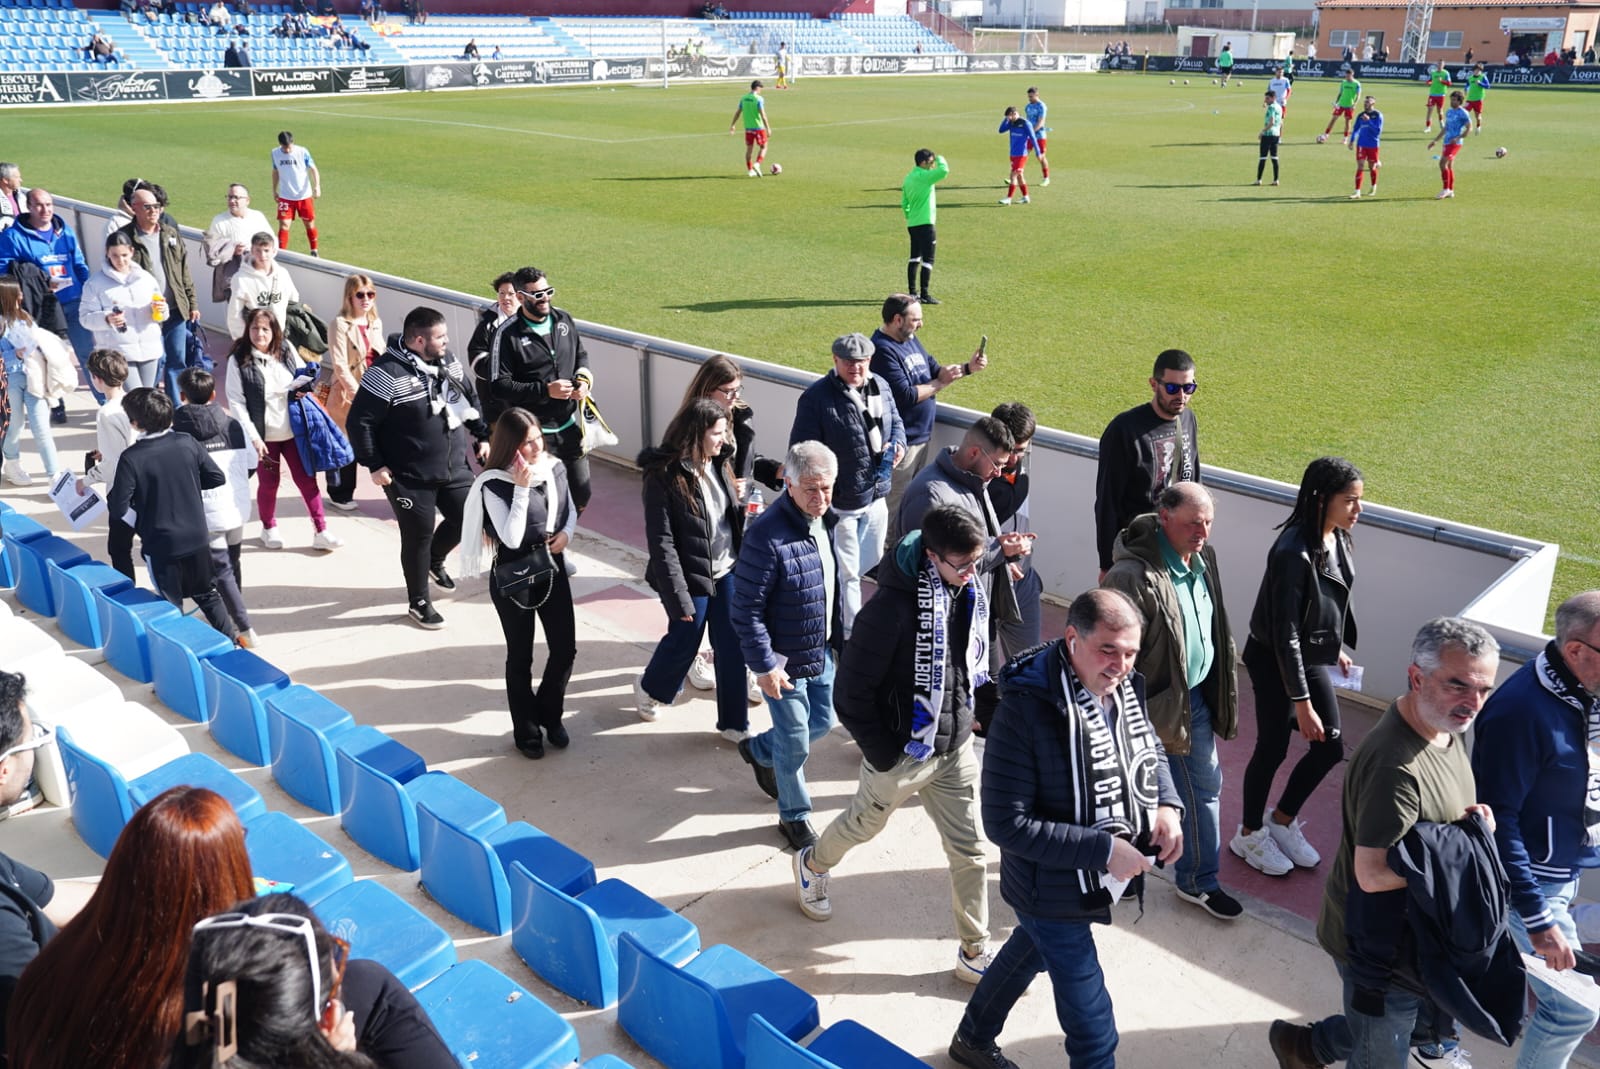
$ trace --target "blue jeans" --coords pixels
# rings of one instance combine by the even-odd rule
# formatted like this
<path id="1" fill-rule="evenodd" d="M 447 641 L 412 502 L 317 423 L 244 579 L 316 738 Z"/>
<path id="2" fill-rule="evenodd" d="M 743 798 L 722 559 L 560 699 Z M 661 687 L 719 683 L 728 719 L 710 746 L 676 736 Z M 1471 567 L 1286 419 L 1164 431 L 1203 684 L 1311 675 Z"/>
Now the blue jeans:
<path id="1" fill-rule="evenodd" d="M 1355 988 L 1343 966 L 1336 966 L 1343 981 L 1344 1014 L 1327 1018 L 1312 1024 L 1311 1048 L 1317 1061 L 1325 1065 L 1343 1061 L 1348 1069 L 1403 1069 L 1408 1065 L 1414 1032 L 1420 1011 L 1426 1008 L 1421 997 L 1393 986 L 1385 995 L 1385 1014 L 1381 1017 L 1369 1016 L 1355 1011 L 1351 1004 Z"/>
<path id="2" fill-rule="evenodd" d="M 835 670 L 832 652 L 825 654 L 824 670 L 818 676 L 790 680 L 794 689 L 783 691 L 780 698 L 765 697 L 774 727 L 749 739 L 749 749 L 756 763 L 774 768 L 778 786 L 780 819 L 792 822 L 809 818 L 812 807 L 803 774 L 803 766 L 809 754 L 810 745 L 828 733 L 834 723 L 832 696 Z"/>
<path id="3" fill-rule="evenodd" d="M 861 576 L 876 565 L 883 555 L 888 519 L 886 500 L 880 498 L 862 509 L 851 511 L 838 511 L 839 521 L 833 533 L 840 591 L 840 613 L 844 634 L 848 637 L 861 604 Z"/>
<path id="4" fill-rule="evenodd" d="M 162 359 L 160 381 L 164 383 L 168 395 L 175 408 L 184 403 L 177 376 L 187 367 L 187 346 L 189 335 L 188 321 L 174 314 L 161 325 L 164 354 Z"/>
<path id="5" fill-rule="evenodd" d="M 16 372 L 7 374 L 7 392 L 12 412 L 12 418 L 0 451 L 6 461 L 19 460 L 24 421 L 32 431 L 36 446 L 48 476 L 54 476 L 58 470 L 57 457 L 49 420 L 49 407 L 45 399 L 28 393 L 25 387 L 25 372 L 19 368 Z"/>
<path id="6" fill-rule="evenodd" d="M 1530 973 L 1529 979 L 1537 999 L 1537 1008 L 1524 1033 L 1517 1062 L 1518 1069 L 1558 1069 L 1565 1066 L 1585 1036 L 1597 1023 L 1596 1015 L 1570 998 L 1559 994 Z M 1576 879 L 1568 881 L 1539 881 L 1539 887 L 1559 929 L 1570 946 L 1577 947 L 1579 943 L 1576 927 L 1568 909 L 1578 886 Z M 1513 937 L 1522 952 L 1532 953 L 1528 933 L 1520 915 L 1513 909 L 1510 916 Z"/>
<path id="7" fill-rule="evenodd" d="M 106 402 L 104 394 L 94 387 L 87 365 L 88 357 L 95 348 L 93 333 L 79 322 L 80 300 L 72 300 L 61 305 L 66 320 L 69 341 L 82 372 L 83 381 L 88 385 L 98 406 Z"/>
<path id="8" fill-rule="evenodd" d="M 667 633 L 659 642 L 641 678 L 641 685 L 645 692 L 658 701 L 670 704 L 682 689 L 689 669 L 709 625 L 711 644 L 715 657 L 717 716 L 717 730 L 748 730 L 748 705 L 745 671 L 740 644 L 729 615 L 734 574 L 730 572 L 715 582 L 715 596 L 692 598 L 694 617 L 689 622 L 675 616 L 670 617 Z"/>
<path id="9" fill-rule="evenodd" d="M 1039 919 L 1018 911 L 1016 928 L 993 960 L 971 996 L 956 1036 L 980 1049 L 998 1040 L 1010 1011 L 1039 972 L 1048 971 L 1052 983 L 1058 1020 L 1064 1033 L 1070 1069 L 1113 1069 L 1119 1036 L 1089 922 Z"/>
<path id="10" fill-rule="evenodd" d="M 1221 771 L 1216 749 L 1212 713 L 1199 687 L 1190 690 L 1190 751 L 1188 755 L 1168 754 L 1168 761 L 1175 787 L 1184 805 L 1182 824 L 1183 850 L 1174 865 L 1175 884 L 1182 892 L 1192 894 L 1219 889 L 1218 879 Z"/>

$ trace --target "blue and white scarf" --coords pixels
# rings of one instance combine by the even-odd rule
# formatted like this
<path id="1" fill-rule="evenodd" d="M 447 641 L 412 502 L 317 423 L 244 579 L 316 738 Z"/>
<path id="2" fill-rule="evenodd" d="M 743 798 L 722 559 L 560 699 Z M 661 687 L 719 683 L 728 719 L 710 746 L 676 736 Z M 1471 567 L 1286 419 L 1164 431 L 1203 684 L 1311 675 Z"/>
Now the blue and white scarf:
<path id="1" fill-rule="evenodd" d="M 1600 759 L 1600 696 L 1590 695 L 1573 679 L 1564 661 L 1558 664 L 1550 658 L 1557 645 L 1553 641 L 1536 657 L 1535 670 L 1538 681 L 1552 696 L 1575 709 L 1584 717 L 1589 757 L 1582 812 L 1585 829 L 1585 846 L 1600 847 Z"/>
<path id="2" fill-rule="evenodd" d="M 917 635 L 914 653 L 913 712 L 911 737 L 903 749 L 917 761 L 925 761 L 934 754 L 940 713 L 943 708 L 947 683 L 946 674 L 951 596 L 933 560 L 925 553 L 920 553 L 921 564 L 917 576 Z M 988 680 L 988 599 L 981 583 L 974 580 L 965 584 L 954 596 L 971 598 L 972 606 L 965 660 L 969 684 L 968 695 Z"/>

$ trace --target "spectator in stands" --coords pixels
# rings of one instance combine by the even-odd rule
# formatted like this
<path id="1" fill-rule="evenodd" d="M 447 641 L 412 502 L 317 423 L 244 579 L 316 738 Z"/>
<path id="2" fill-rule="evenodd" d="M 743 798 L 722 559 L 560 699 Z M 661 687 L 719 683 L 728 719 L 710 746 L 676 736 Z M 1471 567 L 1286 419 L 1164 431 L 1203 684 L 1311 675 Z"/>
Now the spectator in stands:
<path id="1" fill-rule="evenodd" d="M 164 209 L 160 217 L 161 223 L 176 226 L 176 221 L 164 211 L 168 203 L 168 194 L 159 184 L 148 182 L 141 178 L 128 178 L 121 186 L 113 213 L 106 224 L 104 233 L 108 236 L 115 231 L 125 227 L 134 220 L 136 214 L 130 204 L 135 193 L 144 190 L 151 191 Z"/>
<path id="2" fill-rule="evenodd" d="M 277 241 L 269 231 L 261 231 L 252 236 L 249 258 L 234 275 L 231 286 L 232 295 L 227 305 L 227 319 L 230 335 L 236 341 L 243 336 L 248 312 L 260 308 L 270 309 L 281 331 L 285 326 L 288 303 L 300 300 L 299 292 L 287 270 L 276 262 Z"/>
<path id="3" fill-rule="evenodd" d="M 106 65 L 117 64 L 119 59 L 111 41 L 95 27 L 91 39 L 85 49 L 85 58 L 99 64 Z"/>
<path id="4" fill-rule="evenodd" d="M 479 50 L 476 44 L 475 38 L 468 41 L 463 50 L 462 57 L 463 60 L 477 61 L 481 58 Z"/>
<path id="5" fill-rule="evenodd" d="M 489 430 L 480 416 L 475 388 L 449 349 L 448 330 L 443 313 L 424 305 L 409 312 L 401 331 L 364 375 L 347 420 L 357 462 L 371 471 L 372 481 L 386 492 L 400 529 L 400 552 L 407 593 L 409 617 L 420 627 L 435 631 L 446 623 L 429 598 L 429 577 L 443 590 L 455 590 L 455 582 L 444 569 L 445 558 L 460 540 L 464 510 L 473 480 L 461 430 L 464 426 L 476 441 L 476 455 L 481 463 L 488 457 Z M 443 517 L 435 528 L 435 512 Z"/>
<path id="6" fill-rule="evenodd" d="M 668 425 L 660 447 L 648 447 L 637 457 L 644 474 L 643 493 L 648 561 L 644 578 L 665 606 L 669 628 L 656 647 L 642 676 L 634 684 L 635 709 L 642 720 L 655 721 L 661 706 L 670 705 L 680 692 L 708 628 L 716 666 L 717 729 L 725 740 L 737 743 L 748 737 L 746 683 L 738 636 L 731 623 L 734 566 L 743 537 L 744 518 L 730 462 L 735 453 L 726 407 L 711 398 L 697 398 L 684 404 Z"/>
<path id="7" fill-rule="evenodd" d="M 96 410 L 96 448 L 88 454 L 89 467 L 79 485 L 80 493 L 87 482 L 99 484 L 108 490 L 115 482 L 116 470 L 122 454 L 135 442 L 135 434 L 122 407 L 124 388 L 128 375 L 127 362 L 119 351 L 98 348 L 90 354 L 88 365 L 91 384 L 105 396 L 105 402 Z M 134 529 L 123 516 L 112 514 L 109 518 L 107 556 L 112 566 L 130 579 L 138 580 L 133 564 Z"/>
<path id="8" fill-rule="evenodd" d="M 32 485 L 32 479 L 21 465 L 20 452 L 23 424 L 31 430 L 47 479 L 53 479 L 57 470 L 57 456 L 48 413 L 53 402 L 76 387 L 77 375 L 63 343 L 53 335 L 39 329 L 23 304 L 23 290 L 11 276 L 0 277 L 0 357 L 7 375 L 6 393 L 14 417 L 2 440 L 4 481 L 20 486 Z"/>
<path id="9" fill-rule="evenodd" d="M 132 239 L 134 259 L 140 267 L 155 277 L 165 304 L 165 320 L 160 323 L 164 368 L 162 384 L 175 404 L 182 404 L 177 376 L 186 365 L 190 324 L 199 322 L 201 314 L 187 258 L 187 245 L 177 227 L 163 211 L 163 205 L 152 190 L 142 189 L 133 193 L 129 200 L 134 220 L 119 231 Z"/>
<path id="10" fill-rule="evenodd" d="M 520 306 L 514 272 L 507 271 L 497 276 L 492 283 L 492 288 L 496 295 L 496 300 L 480 310 L 474 329 L 467 346 L 468 368 L 477 380 L 481 391 L 485 382 L 480 376 L 480 361 L 488 354 L 495 329 L 516 314 Z"/>
<path id="11" fill-rule="evenodd" d="M 362 18 L 369 23 L 375 22 L 377 18 L 377 10 L 374 0 L 361 0 L 360 6 L 359 10 Z"/>
<path id="12" fill-rule="evenodd" d="M 502 59 L 503 55 L 502 49 L 500 45 L 496 44 L 493 49 L 491 56 L 491 60 L 498 60 Z"/>
<path id="13" fill-rule="evenodd" d="M 228 409 L 249 417 L 244 423 L 245 432 L 261 463 L 258 475 L 257 508 L 262 527 L 261 538 L 263 547 L 275 550 L 284 547 L 276 525 L 276 503 L 283 467 L 287 468 L 302 497 L 314 527 L 313 550 L 332 551 L 344 543 L 328 529 L 315 474 L 309 468 L 291 429 L 290 406 L 311 389 L 313 372 L 302 370 L 291 349 L 285 343 L 281 327 L 268 308 L 255 308 L 246 315 L 244 333 L 230 350 L 230 369 L 227 379 Z"/>
<path id="14" fill-rule="evenodd" d="M 505 681 L 516 749 L 530 759 L 543 758 L 546 737 L 553 748 L 565 749 L 571 740 L 562 722 L 566 689 L 577 657 L 575 611 L 563 554 L 577 525 L 562 463 L 546 451 L 544 435 L 532 413 L 511 407 L 496 420 L 483 473 L 475 481 L 463 512 L 462 573 L 473 577 L 490 569 L 490 593 L 506 642 Z M 548 657 L 537 692 L 532 685 L 533 644 L 536 637 L 535 614 L 545 630 Z M 483 561 L 485 549 L 492 552 L 492 568 Z M 508 582 L 502 568 L 517 574 Z"/>
<path id="15" fill-rule="evenodd" d="M 161 286 L 152 274 L 139 266 L 135 260 L 134 238 L 119 230 L 107 238 L 104 263 L 84 287 L 79 313 L 82 324 L 94 332 L 96 348 L 116 349 L 128 360 L 131 386 L 158 386 L 162 346 L 161 324 L 156 318 L 156 302 L 161 298 Z"/>
<path id="16" fill-rule="evenodd" d="M 220 303 L 228 300 L 233 275 L 237 272 L 250 250 L 251 239 L 256 233 L 271 232 L 271 224 L 263 213 L 250 207 L 250 192 L 241 182 L 228 185 L 226 197 L 227 209 L 214 217 L 201 240 L 207 262 L 213 267 L 212 300 Z"/>
<path id="17" fill-rule="evenodd" d="M 34 264 L 47 276 L 63 316 L 72 347 L 81 367 L 95 347 L 91 330 L 82 324 L 79 315 L 83 284 L 91 277 L 76 236 L 63 220 L 56 218 L 53 198 L 48 191 L 35 186 L 27 195 L 28 213 L 16 219 L 16 224 L 0 231 L 0 273 L 4 273 L 14 261 Z M 64 401 L 51 420 L 58 424 L 65 422 Z M 96 403 L 103 403 L 103 396 L 95 392 Z"/>
<path id="18" fill-rule="evenodd" d="M 223 0 L 216 0 L 208 10 L 207 23 L 219 28 L 225 28 L 231 24 L 231 17 Z"/>
<path id="19" fill-rule="evenodd" d="M 224 68 L 250 68 L 253 64 L 248 49 L 248 43 L 242 38 L 232 37 L 224 54 Z"/>
<path id="20" fill-rule="evenodd" d="M 1360 471 L 1343 458 L 1321 457 L 1307 466 L 1294 507 L 1270 550 L 1251 618 L 1242 659 L 1251 679 L 1257 722 L 1256 744 L 1243 778 L 1243 819 L 1230 844 L 1231 851 L 1267 875 L 1285 875 L 1296 866 L 1312 868 L 1321 858 L 1305 837 L 1296 816 L 1317 786 L 1343 758 L 1340 708 L 1332 674 L 1348 675 L 1351 659 L 1343 649 L 1356 646 L 1357 630 L 1349 599 L 1354 580 L 1352 531 L 1361 513 L 1364 484 Z M 1294 767 L 1275 810 L 1267 807 L 1274 776 L 1287 755 L 1291 733 L 1296 730 L 1308 741 L 1308 751 Z"/>
<path id="21" fill-rule="evenodd" d="M 357 273 L 346 278 L 341 309 L 332 326 L 328 350 L 322 358 L 318 375 L 318 394 L 330 416 L 343 429 L 366 368 L 381 354 L 387 342 L 377 304 L 378 292 L 370 277 Z M 328 504 L 342 511 L 354 511 L 357 507 L 353 500 L 357 465 L 352 461 L 349 465 L 327 476 Z"/>
<path id="22" fill-rule="evenodd" d="M 816 441 L 791 444 L 785 459 L 787 491 L 746 529 L 735 570 L 732 613 L 747 667 L 754 671 L 768 706 L 773 728 L 738 743 L 740 756 L 751 766 L 758 788 L 779 802 L 779 828 L 788 844 L 796 850 L 816 843 L 817 835 L 809 820 L 812 806 L 802 771 L 812 745 L 827 734 L 833 724 L 832 697 L 836 654 L 842 644 L 831 501 L 839 464 L 829 449 Z"/>
<path id="23" fill-rule="evenodd" d="M 242 825 L 228 801 L 206 788 L 177 785 L 138 809 L 117 838 L 99 885 L 79 915 L 66 925 L 23 973 L 12 1000 L 13 1021 L 19 1026 L 7 1036 L 11 1069 L 68 1069 L 114 1065 L 127 1069 L 161 1069 L 182 1029 L 183 981 L 189 954 L 189 932 L 196 921 L 255 891 Z"/>
<path id="24" fill-rule="evenodd" d="M 23 189 L 19 166 L 14 163 L 0 162 L 0 230 L 4 230 L 14 224 L 17 219 L 27 211 L 26 196 L 27 191 Z"/>

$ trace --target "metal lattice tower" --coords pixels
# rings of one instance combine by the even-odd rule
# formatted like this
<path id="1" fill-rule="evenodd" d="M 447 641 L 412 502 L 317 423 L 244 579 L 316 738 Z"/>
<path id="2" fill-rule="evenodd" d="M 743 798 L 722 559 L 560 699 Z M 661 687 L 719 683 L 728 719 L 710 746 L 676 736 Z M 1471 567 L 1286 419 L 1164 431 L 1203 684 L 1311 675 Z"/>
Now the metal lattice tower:
<path id="1" fill-rule="evenodd" d="M 1410 0 L 1407 7 L 1402 39 L 1400 62 L 1425 63 L 1434 7 L 1434 0 Z"/>

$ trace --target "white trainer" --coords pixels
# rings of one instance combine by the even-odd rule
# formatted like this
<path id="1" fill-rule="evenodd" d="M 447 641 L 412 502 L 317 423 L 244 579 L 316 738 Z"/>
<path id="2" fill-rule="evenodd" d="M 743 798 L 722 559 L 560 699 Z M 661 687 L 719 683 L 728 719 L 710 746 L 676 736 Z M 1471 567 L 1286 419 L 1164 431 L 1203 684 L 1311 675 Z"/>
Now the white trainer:
<path id="1" fill-rule="evenodd" d="M 755 673 L 747 669 L 747 702 L 752 705 L 760 705 L 764 703 L 765 696 L 761 689 Z"/>
<path id="2" fill-rule="evenodd" d="M 715 674 L 713 665 L 708 654 L 702 650 L 693 660 L 688 673 L 687 682 L 697 690 L 708 691 L 715 688 Z"/>
<path id="3" fill-rule="evenodd" d="M 1046 177 L 1041 180 L 1040 186 L 1046 187 L 1050 185 L 1050 178 Z"/>
<path id="4" fill-rule="evenodd" d="M 1030 203 L 1030 197 L 1027 195 L 1023 195 L 1020 199 L 1020 203 L 1026 204 Z"/>
<path id="5" fill-rule="evenodd" d="M 642 688 L 642 677 L 633 682 L 633 692 L 636 711 L 640 719 L 647 722 L 653 722 L 658 719 L 660 704 Z"/>
<path id="6" fill-rule="evenodd" d="M 963 948 L 958 945 L 956 962 L 953 972 L 956 978 L 968 984 L 976 985 L 981 981 L 994 956 L 992 951 L 986 947 L 976 957 L 969 957 Z"/>
<path id="7" fill-rule="evenodd" d="M 1246 861 L 1250 866 L 1267 875 L 1276 876 L 1285 875 L 1293 870 L 1294 865 L 1279 849 L 1265 826 L 1246 835 L 1241 824 L 1228 844 L 1231 852 Z"/>
<path id="8" fill-rule="evenodd" d="M 283 548 L 284 543 L 278 533 L 278 529 L 275 527 L 263 527 L 261 534 L 261 540 L 262 544 L 265 548 L 275 550 Z"/>
<path id="9" fill-rule="evenodd" d="M 813 846 L 805 846 L 793 855 L 793 866 L 798 904 L 803 914 L 814 921 L 824 922 L 831 919 L 831 904 L 827 895 L 827 887 L 830 876 L 825 873 L 817 873 L 810 869 L 806 862 L 813 852 Z"/>
<path id="10" fill-rule="evenodd" d="M 327 530 L 323 530 L 316 533 L 313 540 L 312 548 L 321 551 L 331 551 L 344 546 L 344 540 Z"/>
<path id="11" fill-rule="evenodd" d="M 749 732 L 731 728 L 729 729 L 722 729 L 719 733 L 720 737 L 726 741 L 736 744 L 745 740 L 751 737 Z"/>
<path id="12" fill-rule="evenodd" d="M 1269 811 L 1264 817 L 1264 825 L 1281 854 L 1300 867 L 1310 868 L 1320 863 L 1321 857 L 1319 853 L 1304 836 L 1301 822 L 1295 818 L 1287 825 L 1282 825 L 1273 820 Z"/>
<path id="13" fill-rule="evenodd" d="M 1359 188 L 1350 195 L 1349 199 L 1360 199 L 1362 195 Z"/>
<path id="14" fill-rule="evenodd" d="M 20 487 L 31 486 L 34 481 L 23 467 L 21 460 L 6 460 L 3 465 L 3 477 L 5 481 Z"/>
<path id="15" fill-rule="evenodd" d="M 1012 199 L 1009 197 L 999 199 L 998 203 L 1003 206 L 1007 206 L 1012 203 Z"/>

